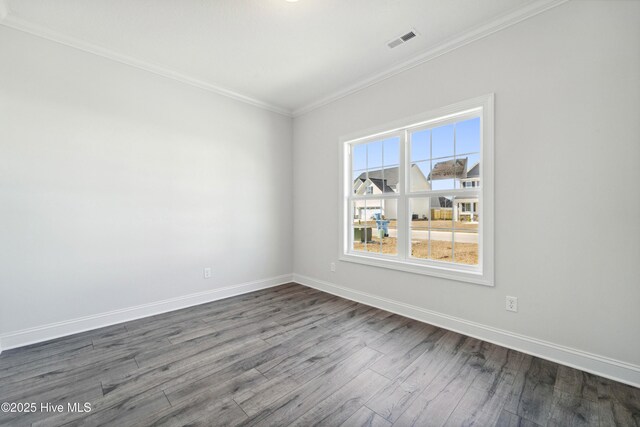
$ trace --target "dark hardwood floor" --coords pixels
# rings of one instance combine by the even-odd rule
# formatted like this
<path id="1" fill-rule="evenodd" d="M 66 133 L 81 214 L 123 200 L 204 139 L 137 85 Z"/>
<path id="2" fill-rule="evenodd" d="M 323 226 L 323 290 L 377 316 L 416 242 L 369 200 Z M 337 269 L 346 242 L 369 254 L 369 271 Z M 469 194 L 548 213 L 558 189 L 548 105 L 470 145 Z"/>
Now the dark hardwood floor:
<path id="1" fill-rule="evenodd" d="M 126 426 L 138 425 L 355 426 L 547 426 L 640 426 L 640 390 L 574 369 L 425 324 L 295 284 L 287 285 L 4 352 L 0 357 L 0 402 L 37 403 L 37 412 L 21 414 L 0 413 L 0 424 L 14 426 L 103 425 Z M 68 412 L 68 403 L 91 404 L 91 412 Z M 42 412 L 40 405 L 47 402 L 65 405 L 62 412 Z"/>

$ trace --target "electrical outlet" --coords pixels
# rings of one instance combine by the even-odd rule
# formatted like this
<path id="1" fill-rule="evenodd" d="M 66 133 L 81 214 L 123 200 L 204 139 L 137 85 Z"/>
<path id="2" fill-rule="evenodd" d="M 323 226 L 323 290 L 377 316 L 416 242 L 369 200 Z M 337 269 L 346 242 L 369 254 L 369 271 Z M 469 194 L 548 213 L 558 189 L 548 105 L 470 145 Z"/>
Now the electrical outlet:
<path id="1" fill-rule="evenodd" d="M 336 270 L 336 266 L 335 262 L 331 262 L 330 265 L 330 270 L 331 272 L 335 272 Z"/>
<path id="2" fill-rule="evenodd" d="M 517 297 L 507 296 L 506 297 L 506 310 L 508 311 L 517 312 L 518 310 L 518 301 Z"/>
<path id="3" fill-rule="evenodd" d="M 210 268 L 204 268 L 204 278 L 206 279 L 211 278 L 212 273 L 212 269 Z"/>

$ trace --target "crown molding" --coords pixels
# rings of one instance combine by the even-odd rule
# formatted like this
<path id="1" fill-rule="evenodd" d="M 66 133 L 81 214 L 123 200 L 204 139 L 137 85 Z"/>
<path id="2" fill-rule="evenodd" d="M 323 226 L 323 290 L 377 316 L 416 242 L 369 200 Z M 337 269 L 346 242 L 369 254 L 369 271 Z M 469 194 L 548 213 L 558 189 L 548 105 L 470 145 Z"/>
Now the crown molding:
<path id="1" fill-rule="evenodd" d="M 342 89 L 326 97 L 292 111 L 293 118 L 300 116 L 369 87 L 410 69 L 434 59 L 440 56 L 497 32 L 569 1 L 570 0 L 536 0 L 531 3 L 506 13 L 490 21 L 438 44 L 406 61 L 380 72 Z"/>
<path id="2" fill-rule="evenodd" d="M 109 59 L 202 89 L 254 106 L 289 117 L 297 117 L 343 98 L 438 57 L 480 39 L 569 1 L 570 0 L 536 0 L 522 7 L 515 9 L 496 18 L 428 49 L 408 60 L 341 89 L 330 95 L 299 108 L 292 110 L 268 103 L 175 71 L 162 66 L 128 56 L 29 22 L 11 14 L 5 0 L 0 0 L 0 24 L 18 30 Z"/>
<path id="3" fill-rule="evenodd" d="M 70 36 L 49 29 L 43 26 L 32 23 L 12 15 L 4 0 L 0 0 L 0 25 L 1 25 L 34 35 L 51 41 L 71 47 L 140 69 L 208 91 L 229 98 L 289 117 L 293 117 L 290 110 L 224 88 L 186 75 L 169 69 L 162 66 L 128 56 Z"/>

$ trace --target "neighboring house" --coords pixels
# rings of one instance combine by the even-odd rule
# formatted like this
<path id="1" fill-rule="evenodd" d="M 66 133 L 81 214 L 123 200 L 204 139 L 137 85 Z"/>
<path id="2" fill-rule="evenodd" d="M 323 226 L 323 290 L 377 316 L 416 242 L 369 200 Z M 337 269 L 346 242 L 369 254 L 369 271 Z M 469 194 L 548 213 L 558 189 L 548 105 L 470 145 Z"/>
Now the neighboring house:
<path id="1" fill-rule="evenodd" d="M 480 187 L 480 163 L 476 163 L 466 174 L 465 178 L 461 178 L 462 187 L 465 188 Z"/>
<path id="2" fill-rule="evenodd" d="M 446 197 L 431 197 L 429 210 L 429 199 L 415 198 L 411 207 L 414 219 L 450 219 L 470 221 L 477 221 L 477 198 L 457 198 L 454 207 L 451 199 Z M 480 186 L 479 173 L 479 162 L 466 172 L 467 158 L 436 163 L 427 178 L 416 164 L 412 165 L 410 175 L 412 191 L 430 190 L 429 180 L 458 179 L 463 188 L 474 188 Z M 353 192 L 357 195 L 376 195 L 398 192 L 399 171 L 398 167 L 373 170 L 359 175 L 353 182 Z M 397 201 L 388 199 L 369 199 L 354 201 L 354 220 L 369 220 L 377 213 L 383 214 L 386 219 L 397 219 Z"/>
<path id="3" fill-rule="evenodd" d="M 478 198 L 456 198 L 457 218 L 462 221 L 466 221 L 477 222 L 478 218 Z M 466 174 L 465 177 L 460 179 L 462 188 L 473 188 L 480 187 L 480 163 L 476 163 Z"/>

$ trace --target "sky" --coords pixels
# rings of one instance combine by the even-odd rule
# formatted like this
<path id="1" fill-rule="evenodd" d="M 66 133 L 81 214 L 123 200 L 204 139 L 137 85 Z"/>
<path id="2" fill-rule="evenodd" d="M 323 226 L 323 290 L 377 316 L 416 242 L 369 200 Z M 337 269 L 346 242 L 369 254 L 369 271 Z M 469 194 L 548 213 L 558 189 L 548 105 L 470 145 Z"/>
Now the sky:
<path id="1" fill-rule="evenodd" d="M 439 162 L 462 157 L 468 158 L 467 171 L 480 161 L 480 118 L 474 118 L 453 124 L 417 131 L 410 133 L 411 147 L 411 162 L 419 167 L 423 174 L 428 177 L 431 167 Z M 354 179 L 366 170 L 372 170 L 399 166 L 400 137 L 393 137 L 365 144 L 355 145 L 353 149 L 353 171 Z M 452 178 L 443 180 L 435 180 L 432 184 L 432 190 L 459 188 Z M 455 145 L 454 142 L 454 126 L 455 128 Z"/>

